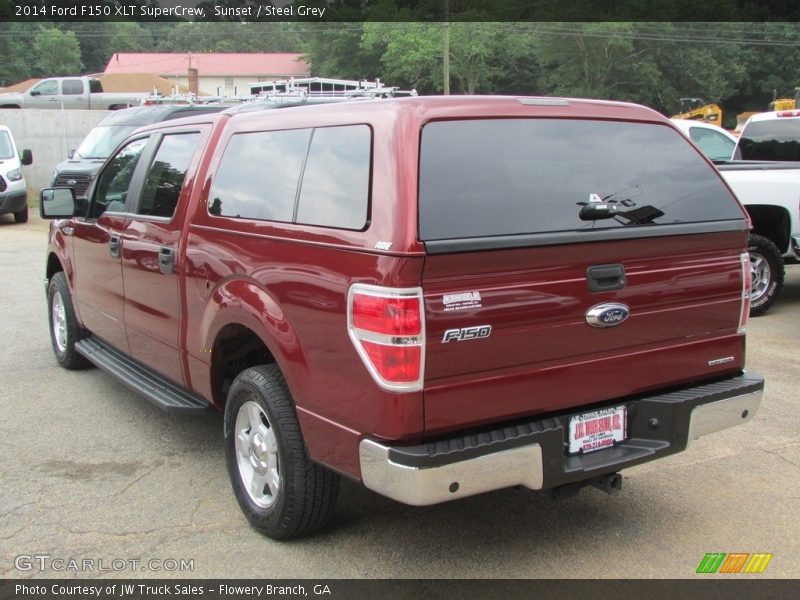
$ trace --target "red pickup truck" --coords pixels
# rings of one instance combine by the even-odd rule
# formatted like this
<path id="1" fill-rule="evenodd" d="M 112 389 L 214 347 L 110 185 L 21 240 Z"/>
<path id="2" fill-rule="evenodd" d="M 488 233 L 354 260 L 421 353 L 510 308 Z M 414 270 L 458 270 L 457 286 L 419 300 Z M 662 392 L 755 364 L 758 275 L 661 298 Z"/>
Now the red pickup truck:
<path id="1" fill-rule="evenodd" d="M 64 187 L 42 190 L 41 212 L 51 223 L 46 277 L 52 342 L 56 357 L 66 369 L 95 363 L 167 411 L 223 410 L 227 464 L 236 496 L 250 524 L 273 538 L 291 538 L 321 528 L 334 510 L 340 474 L 402 503 L 428 505 L 506 487 L 571 491 L 589 483 L 610 491 L 621 486 L 620 469 L 683 451 L 694 438 L 750 420 L 760 405 L 764 379 L 744 370 L 750 272 L 747 215 L 712 165 L 665 118 L 641 106 L 588 100 L 500 97 L 420 97 L 274 110 L 230 111 L 151 125 L 131 134 L 101 168 L 84 202 Z"/>

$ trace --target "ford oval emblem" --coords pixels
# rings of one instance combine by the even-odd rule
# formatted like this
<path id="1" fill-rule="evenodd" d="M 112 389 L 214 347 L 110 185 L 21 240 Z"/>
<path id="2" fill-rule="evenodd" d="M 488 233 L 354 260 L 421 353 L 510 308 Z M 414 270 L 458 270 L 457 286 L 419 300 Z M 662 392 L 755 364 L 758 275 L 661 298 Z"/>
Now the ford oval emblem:
<path id="1" fill-rule="evenodd" d="M 77 183 L 78 182 L 74 179 L 70 179 L 65 183 L 69 186 L 75 186 Z"/>
<path id="2" fill-rule="evenodd" d="M 587 324 L 593 327 L 604 328 L 615 326 L 620 324 L 626 320 L 630 314 L 630 310 L 628 306 L 620 303 L 604 303 L 592 307 L 587 312 L 585 317 Z"/>

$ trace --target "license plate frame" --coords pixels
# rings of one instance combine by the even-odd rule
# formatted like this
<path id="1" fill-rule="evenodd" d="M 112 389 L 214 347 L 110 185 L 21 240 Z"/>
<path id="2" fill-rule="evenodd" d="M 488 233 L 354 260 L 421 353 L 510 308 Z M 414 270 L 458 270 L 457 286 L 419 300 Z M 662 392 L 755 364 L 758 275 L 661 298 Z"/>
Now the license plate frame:
<path id="1" fill-rule="evenodd" d="M 587 454 L 612 447 L 628 439 L 628 408 L 624 405 L 611 407 L 574 415 L 569 418 L 568 425 L 567 451 L 569 455 Z"/>

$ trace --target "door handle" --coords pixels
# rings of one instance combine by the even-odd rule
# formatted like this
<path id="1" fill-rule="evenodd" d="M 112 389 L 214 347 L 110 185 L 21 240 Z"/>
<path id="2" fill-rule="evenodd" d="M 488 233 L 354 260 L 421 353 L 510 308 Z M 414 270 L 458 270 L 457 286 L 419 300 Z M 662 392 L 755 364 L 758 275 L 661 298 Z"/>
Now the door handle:
<path id="1" fill-rule="evenodd" d="M 626 285 L 626 278 L 624 265 L 620 264 L 612 264 L 608 265 L 600 265 L 587 268 L 587 281 L 590 291 L 595 292 L 611 291 L 623 289 Z"/>
<path id="2" fill-rule="evenodd" d="M 120 258 L 121 239 L 120 235 L 112 234 L 109 241 L 109 253 L 111 257 L 116 259 Z"/>
<path id="3" fill-rule="evenodd" d="M 162 274 L 172 274 L 174 270 L 174 252 L 173 248 L 166 246 L 161 246 L 159 253 L 159 267 Z"/>

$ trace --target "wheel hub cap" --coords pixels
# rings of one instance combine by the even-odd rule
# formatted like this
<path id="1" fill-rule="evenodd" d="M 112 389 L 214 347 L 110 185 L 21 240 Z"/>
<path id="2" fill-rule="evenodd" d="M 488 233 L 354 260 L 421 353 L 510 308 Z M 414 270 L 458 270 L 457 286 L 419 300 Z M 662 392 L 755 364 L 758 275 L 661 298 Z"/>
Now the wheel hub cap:
<path id="1" fill-rule="evenodd" d="M 265 412 L 257 402 L 247 401 L 239 408 L 234 429 L 237 465 L 242 486 L 252 501 L 259 507 L 267 508 L 275 502 L 281 489 L 281 472 L 277 440 L 274 430 Z"/>

